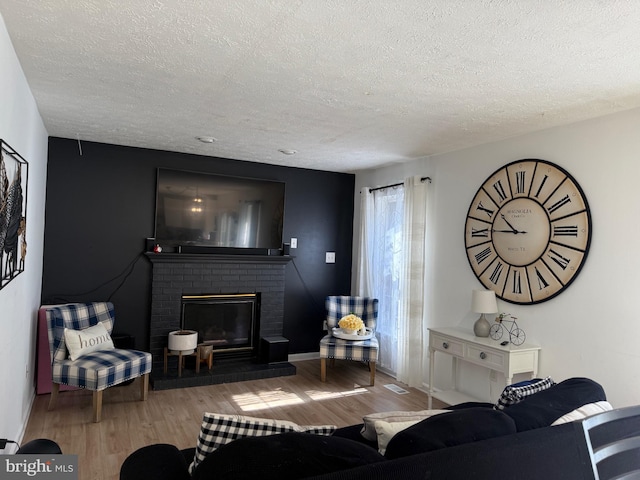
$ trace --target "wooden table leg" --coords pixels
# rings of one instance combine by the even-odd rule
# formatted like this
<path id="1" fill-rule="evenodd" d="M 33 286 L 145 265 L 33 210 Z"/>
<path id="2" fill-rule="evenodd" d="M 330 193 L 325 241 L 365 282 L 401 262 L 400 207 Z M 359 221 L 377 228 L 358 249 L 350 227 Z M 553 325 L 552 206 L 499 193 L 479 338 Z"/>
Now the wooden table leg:
<path id="1" fill-rule="evenodd" d="M 202 347 L 200 346 L 198 346 L 196 350 L 196 374 L 198 374 L 200 370 L 201 355 L 202 351 Z"/>
<path id="2" fill-rule="evenodd" d="M 369 361 L 370 377 L 370 385 L 373 386 L 374 386 L 375 382 L 376 362 Z"/>
<path id="3" fill-rule="evenodd" d="M 167 374 L 168 364 L 168 348 L 166 347 L 164 347 L 164 374 Z"/>

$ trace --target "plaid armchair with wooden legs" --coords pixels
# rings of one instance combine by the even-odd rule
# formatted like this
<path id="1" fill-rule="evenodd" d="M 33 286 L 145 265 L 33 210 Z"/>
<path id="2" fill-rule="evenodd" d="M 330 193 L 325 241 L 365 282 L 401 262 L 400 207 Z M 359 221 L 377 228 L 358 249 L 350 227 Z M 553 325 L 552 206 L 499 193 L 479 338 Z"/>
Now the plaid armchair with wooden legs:
<path id="1" fill-rule="evenodd" d="M 114 348 L 110 337 L 115 319 L 114 306 L 109 302 L 95 302 L 93 303 L 74 303 L 48 307 L 46 312 L 52 369 L 52 389 L 49 410 L 55 407 L 60 385 L 64 384 L 87 389 L 93 391 L 93 420 L 98 423 L 101 419 L 102 401 L 102 393 L 107 388 L 141 376 L 141 396 L 143 401 L 147 399 L 148 379 L 152 366 L 152 355 L 147 352 Z M 65 342 L 65 330 L 79 339 L 79 348 L 77 356 L 72 354 Z M 90 336 L 87 329 L 97 327 L 106 333 Z M 82 333 L 86 333 L 86 338 L 82 339 Z"/>
<path id="2" fill-rule="evenodd" d="M 347 296 L 328 296 L 326 300 L 327 315 L 326 319 L 329 332 L 320 342 L 321 374 L 321 381 L 326 382 L 326 360 L 330 358 L 332 362 L 336 359 L 359 361 L 368 363 L 370 374 L 370 385 L 374 386 L 376 364 L 378 357 L 379 344 L 375 335 L 375 331 L 378 313 L 378 299 L 365 297 Z M 366 327 L 372 329 L 374 333 L 371 339 L 354 341 L 336 338 L 332 334 L 332 328 L 337 326 L 341 318 L 350 314 L 354 314 L 361 318 Z"/>

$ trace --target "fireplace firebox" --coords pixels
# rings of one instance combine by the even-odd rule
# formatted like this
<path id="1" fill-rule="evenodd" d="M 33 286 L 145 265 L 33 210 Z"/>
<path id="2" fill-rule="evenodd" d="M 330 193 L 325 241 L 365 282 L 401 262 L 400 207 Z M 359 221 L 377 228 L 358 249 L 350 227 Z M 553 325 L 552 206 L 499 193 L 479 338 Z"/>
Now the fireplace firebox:
<path id="1" fill-rule="evenodd" d="M 237 294 L 217 294 L 183 295 L 181 299 L 181 329 L 198 331 L 198 344 L 212 345 L 214 352 L 237 356 L 256 356 L 258 347 L 260 327 L 260 293 L 241 293 Z"/>

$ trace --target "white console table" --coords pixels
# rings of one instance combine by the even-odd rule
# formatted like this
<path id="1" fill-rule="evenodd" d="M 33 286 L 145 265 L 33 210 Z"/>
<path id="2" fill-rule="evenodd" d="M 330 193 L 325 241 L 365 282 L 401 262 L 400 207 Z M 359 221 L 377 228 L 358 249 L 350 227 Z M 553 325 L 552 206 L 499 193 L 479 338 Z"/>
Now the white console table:
<path id="1" fill-rule="evenodd" d="M 457 328 L 429 328 L 429 393 L 428 408 L 432 409 L 432 399 L 436 398 L 450 405 L 471 401 L 488 401 L 477 399 L 456 390 L 458 386 L 457 377 L 457 362 L 461 361 L 479 365 L 504 374 L 507 386 L 512 383 L 512 379 L 515 374 L 531 372 L 531 379 L 537 375 L 539 360 L 539 352 L 541 347 L 527 343 L 517 346 L 510 343 L 503 346 L 499 342 L 510 339 L 506 333 L 501 340 L 477 337 L 470 331 Z M 434 386 L 434 376 L 436 351 L 449 355 L 453 358 L 452 373 L 452 380 L 453 390 L 435 392 Z"/>

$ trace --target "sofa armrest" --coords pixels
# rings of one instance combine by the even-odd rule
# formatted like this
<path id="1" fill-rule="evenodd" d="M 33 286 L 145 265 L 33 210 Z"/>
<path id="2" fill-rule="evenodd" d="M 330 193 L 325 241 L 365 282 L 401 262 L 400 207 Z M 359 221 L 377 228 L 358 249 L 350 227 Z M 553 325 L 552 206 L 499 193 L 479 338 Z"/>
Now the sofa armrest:
<path id="1" fill-rule="evenodd" d="M 120 480 L 189 480 L 190 476 L 188 470 L 188 465 L 182 452 L 172 445 L 168 444 L 155 444 L 140 448 L 129 455 L 122 465 L 120 471 Z"/>

